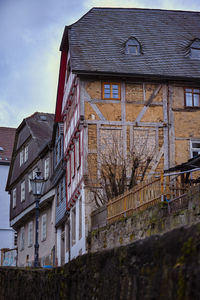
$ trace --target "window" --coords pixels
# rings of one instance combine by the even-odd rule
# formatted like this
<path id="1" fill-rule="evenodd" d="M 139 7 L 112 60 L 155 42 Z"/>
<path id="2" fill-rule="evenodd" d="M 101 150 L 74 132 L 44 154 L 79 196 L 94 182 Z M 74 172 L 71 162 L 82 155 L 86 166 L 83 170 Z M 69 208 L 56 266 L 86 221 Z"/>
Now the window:
<path id="1" fill-rule="evenodd" d="M 76 208 L 75 206 L 72 210 L 72 244 L 73 246 L 76 242 Z"/>
<path id="2" fill-rule="evenodd" d="M 33 222 L 29 222 L 28 227 L 28 247 L 31 247 L 33 244 Z"/>
<path id="3" fill-rule="evenodd" d="M 45 180 L 48 179 L 49 175 L 49 158 L 47 158 L 45 159 L 44 170 L 44 178 Z"/>
<path id="4" fill-rule="evenodd" d="M 80 166 L 80 134 L 77 140 L 76 141 L 75 148 L 76 156 L 75 154 L 76 158 L 75 157 L 76 164 L 76 168 L 78 169 Z"/>
<path id="5" fill-rule="evenodd" d="M 23 164 L 24 160 L 24 150 L 20 151 L 20 166 Z"/>
<path id="6" fill-rule="evenodd" d="M 199 39 L 195 39 L 190 46 L 190 58 L 195 59 L 200 59 L 200 41 Z"/>
<path id="7" fill-rule="evenodd" d="M 20 152 L 20 166 L 28 160 L 28 144 L 25 148 L 24 146 Z"/>
<path id="8" fill-rule="evenodd" d="M 24 227 L 22 227 L 20 233 L 20 249 L 21 251 L 24 250 L 25 243 L 25 239 L 24 235 L 25 235 Z"/>
<path id="9" fill-rule="evenodd" d="M 70 159 L 68 159 L 67 164 L 67 182 L 69 186 L 71 182 L 71 170 L 70 166 L 71 168 Z"/>
<path id="10" fill-rule="evenodd" d="M 12 195 L 13 199 L 13 208 L 17 207 L 16 206 L 16 187 L 13 191 Z"/>
<path id="11" fill-rule="evenodd" d="M 30 179 L 32 179 L 32 173 L 29 173 L 28 178 L 29 179 L 28 184 L 28 186 L 29 194 L 32 190 L 31 183 Z"/>
<path id="12" fill-rule="evenodd" d="M 72 179 L 75 175 L 75 155 L 74 148 L 71 153 L 71 173 Z"/>
<path id="13" fill-rule="evenodd" d="M 21 184 L 21 202 L 25 201 L 25 182 L 24 180 Z"/>
<path id="14" fill-rule="evenodd" d="M 196 88 L 185 88 L 184 92 L 185 98 L 185 106 L 188 107 L 199 107 L 200 105 L 200 89 Z"/>
<path id="15" fill-rule="evenodd" d="M 135 38 L 131 37 L 126 43 L 125 46 L 125 54 L 138 55 L 140 54 L 141 50 L 140 43 Z"/>
<path id="16" fill-rule="evenodd" d="M 102 89 L 103 99 L 115 100 L 119 100 L 120 98 L 120 83 L 114 83 L 104 82 L 102 85 Z"/>
<path id="17" fill-rule="evenodd" d="M 66 224 L 66 252 L 70 251 L 69 250 L 70 240 L 69 242 L 70 237 L 69 226 L 69 224 Z"/>
<path id="18" fill-rule="evenodd" d="M 200 153 L 200 141 L 192 141 L 190 142 L 191 156 L 192 158 L 199 155 Z"/>
<path id="19" fill-rule="evenodd" d="M 25 163 L 28 159 L 28 147 L 27 145 L 24 149 L 24 161 Z"/>
<path id="20" fill-rule="evenodd" d="M 41 241 L 45 241 L 46 240 L 47 232 L 47 216 L 45 213 L 43 216 L 42 214 L 41 225 Z"/>
<path id="21" fill-rule="evenodd" d="M 82 237 L 82 198 L 80 198 L 79 201 L 79 241 Z"/>

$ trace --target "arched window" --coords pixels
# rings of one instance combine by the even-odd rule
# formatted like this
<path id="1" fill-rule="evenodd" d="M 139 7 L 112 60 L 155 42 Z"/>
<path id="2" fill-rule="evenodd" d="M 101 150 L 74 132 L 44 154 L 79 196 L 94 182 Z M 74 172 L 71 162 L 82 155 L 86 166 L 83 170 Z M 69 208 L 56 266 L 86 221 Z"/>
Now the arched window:
<path id="1" fill-rule="evenodd" d="M 139 41 L 138 43 L 137 39 L 130 37 L 132 38 L 129 38 L 125 45 L 125 53 L 128 54 L 136 55 L 140 55 L 141 51 Z"/>
<path id="2" fill-rule="evenodd" d="M 200 39 L 195 39 L 190 46 L 190 57 L 193 59 L 200 59 Z"/>

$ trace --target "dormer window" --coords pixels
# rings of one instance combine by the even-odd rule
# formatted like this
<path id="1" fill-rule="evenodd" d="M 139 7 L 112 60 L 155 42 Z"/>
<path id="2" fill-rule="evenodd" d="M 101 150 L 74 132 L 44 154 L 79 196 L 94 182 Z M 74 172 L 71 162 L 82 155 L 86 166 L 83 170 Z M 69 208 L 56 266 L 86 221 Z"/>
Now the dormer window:
<path id="1" fill-rule="evenodd" d="M 195 39 L 190 46 L 190 57 L 193 59 L 200 59 L 200 39 Z"/>
<path id="2" fill-rule="evenodd" d="M 140 45 L 138 41 L 136 41 L 138 40 L 134 38 L 130 38 L 126 43 L 125 48 L 125 53 L 127 54 L 136 55 L 140 55 L 141 51 L 140 49 Z"/>

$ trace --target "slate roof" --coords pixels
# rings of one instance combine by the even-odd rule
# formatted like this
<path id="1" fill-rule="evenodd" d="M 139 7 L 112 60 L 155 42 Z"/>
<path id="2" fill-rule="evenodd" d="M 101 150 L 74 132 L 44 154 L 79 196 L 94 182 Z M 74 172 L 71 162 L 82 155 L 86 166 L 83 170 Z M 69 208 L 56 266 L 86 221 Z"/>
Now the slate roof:
<path id="1" fill-rule="evenodd" d="M 70 26 L 66 27 L 61 45 L 61 51 L 69 45 L 70 51 L 72 71 L 76 73 L 90 73 L 127 74 L 138 77 L 143 76 L 170 78 L 187 78 L 200 79 L 200 60 L 190 58 L 190 45 L 196 38 L 200 38 L 200 12 L 177 11 L 149 9 L 115 8 L 93 8 L 79 20 Z M 137 56 L 125 54 L 125 43 L 130 37 L 134 37 L 140 42 L 142 50 L 142 54 Z"/>
<path id="2" fill-rule="evenodd" d="M 30 130 L 32 136 L 36 141 L 38 145 L 38 149 L 41 149 L 46 144 L 50 142 L 52 137 L 53 128 L 54 120 L 54 114 L 45 113 L 39 112 L 35 112 L 34 114 L 29 117 L 25 119 L 25 121 Z"/>
<path id="3" fill-rule="evenodd" d="M 15 135 L 16 129 L 14 128 L 4 127 L 0 127 L 0 164 L 3 163 L 10 163 L 12 154 L 13 147 Z"/>

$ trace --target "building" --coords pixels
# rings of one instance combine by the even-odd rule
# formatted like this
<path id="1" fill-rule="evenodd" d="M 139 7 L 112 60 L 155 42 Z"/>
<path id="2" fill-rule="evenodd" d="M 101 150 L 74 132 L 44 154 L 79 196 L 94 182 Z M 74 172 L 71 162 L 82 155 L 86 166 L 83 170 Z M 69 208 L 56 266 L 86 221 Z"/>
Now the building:
<path id="1" fill-rule="evenodd" d="M 14 230 L 10 227 L 9 222 L 9 195 L 5 192 L 6 182 L 8 174 L 11 158 L 14 140 L 15 132 L 15 128 L 1 127 L 0 128 L 0 179 L 1 177 L 0 184 L 0 249 L 4 248 L 7 249 L 11 249 L 15 247 L 14 234 Z M 1 264 L 1 259 L 0 261 L 0 266 Z M 1 257 L 1 252 L 0 255 Z"/>
<path id="2" fill-rule="evenodd" d="M 51 186 L 50 177 L 52 173 L 52 158 L 51 143 L 54 119 L 54 114 L 40 113 L 37 112 L 29 117 L 24 119 L 17 129 L 16 132 L 13 151 L 6 189 L 10 194 L 10 225 L 17 233 L 17 241 L 18 253 L 17 266 L 29 266 L 33 265 L 34 257 L 35 231 L 35 199 L 32 193 L 31 185 L 29 179 L 34 178 L 37 170 L 41 171 L 43 176 L 46 181 L 40 203 L 39 209 L 40 213 L 39 218 L 39 258 L 41 266 L 55 264 L 55 189 Z"/>
<path id="3" fill-rule="evenodd" d="M 66 164 L 64 160 L 63 149 L 63 123 L 55 123 L 54 125 L 52 142 L 53 154 L 53 170 L 51 178 L 52 186 L 54 186 L 56 191 L 55 225 L 56 229 L 56 260 L 58 266 L 65 264 L 66 242 L 65 225 L 67 222 L 68 217 L 66 213 L 66 189 L 65 191 L 66 183 Z"/>
<path id="4" fill-rule="evenodd" d="M 120 142 L 124 155 L 131 150 L 136 151 L 140 150 L 145 142 L 147 153 L 152 151 L 152 159 L 148 169 L 148 178 L 185 161 L 199 152 L 200 144 L 200 12 L 194 12 L 148 9 L 94 8 L 75 23 L 65 28 L 60 48 L 61 57 L 56 108 L 56 122 L 64 122 L 64 158 L 66 162 L 66 208 L 69 214 L 70 222 L 70 248 L 72 258 L 87 251 L 86 246 L 86 238 L 91 226 L 90 214 L 94 207 L 91 201 L 90 185 L 93 179 L 98 178 L 101 165 L 100 155 L 106 148 L 106 144 L 115 136 Z M 70 251 L 66 249 L 66 258 Z"/>

